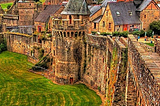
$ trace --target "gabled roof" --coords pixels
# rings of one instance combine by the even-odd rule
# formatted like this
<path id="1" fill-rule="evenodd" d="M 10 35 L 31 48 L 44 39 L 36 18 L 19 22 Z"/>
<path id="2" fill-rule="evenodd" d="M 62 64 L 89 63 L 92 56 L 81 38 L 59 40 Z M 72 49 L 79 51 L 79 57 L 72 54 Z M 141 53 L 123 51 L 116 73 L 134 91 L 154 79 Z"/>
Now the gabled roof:
<path id="1" fill-rule="evenodd" d="M 137 11 L 141 11 L 147 7 L 147 5 L 153 0 L 144 0 L 141 5 L 137 8 Z"/>
<path id="2" fill-rule="evenodd" d="M 61 5 L 49 5 L 44 9 L 46 10 L 44 10 L 39 14 L 35 20 L 35 22 L 47 22 L 50 16 L 50 15 L 54 14 L 60 9 Z"/>
<path id="3" fill-rule="evenodd" d="M 76 14 L 79 15 L 77 14 L 82 15 L 89 15 L 90 13 L 89 8 L 88 10 L 88 6 L 85 0 L 69 0 L 65 8 L 61 13 L 62 14 L 70 15 L 68 14 L 72 15 Z"/>
<path id="4" fill-rule="evenodd" d="M 101 9 L 101 6 L 100 5 L 96 5 L 90 8 L 90 13 L 91 11 L 90 17 L 94 15 L 95 13 Z"/>
<path id="5" fill-rule="evenodd" d="M 110 2 L 109 4 L 108 2 L 111 12 L 114 22 L 115 25 L 131 24 L 139 24 L 141 23 L 138 16 L 137 16 L 136 12 L 136 8 L 134 4 L 132 3 L 134 2 Z M 132 14 L 129 14 L 130 13 Z"/>
<path id="6" fill-rule="evenodd" d="M 106 7 L 108 2 L 116 2 L 118 0 L 104 0 L 101 5 L 101 7 Z"/>
<path id="7" fill-rule="evenodd" d="M 103 16 L 104 15 L 101 15 L 92 21 L 95 23 L 99 23 L 101 20 Z"/>

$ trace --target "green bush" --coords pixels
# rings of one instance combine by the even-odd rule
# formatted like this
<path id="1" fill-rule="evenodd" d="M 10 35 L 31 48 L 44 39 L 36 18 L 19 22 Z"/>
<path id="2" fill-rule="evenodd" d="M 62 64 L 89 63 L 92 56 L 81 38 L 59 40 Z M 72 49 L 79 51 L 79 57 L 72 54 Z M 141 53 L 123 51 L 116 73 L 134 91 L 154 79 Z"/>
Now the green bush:
<path id="1" fill-rule="evenodd" d="M 48 34 L 48 37 L 51 38 L 52 36 L 52 34 Z"/>
<path id="2" fill-rule="evenodd" d="M 111 33 L 113 34 L 111 35 L 115 36 L 119 36 L 120 34 L 120 32 L 116 31 Z"/>
<path id="3" fill-rule="evenodd" d="M 145 31 L 144 30 L 140 30 L 140 37 L 144 37 L 145 35 Z"/>
<path id="4" fill-rule="evenodd" d="M 146 35 L 147 37 L 151 37 L 152 35 L 152 30 L 148 30 Z"/>
<path id="5" fill-rule="evenodd" d="M 101 32 L 100 35 L 105 35 L 103 36 L 112 35 L 111 33 Z"/>
<path id="6" fill-rule="evenodd" d="M 134 35 L 140 36 L 140 31 L 134 31 L 133 34 Z"/>
<path id="7" fill-rule="evenodd" d="M 95 31 L 90 32 L 94 35 L 98 32 Z"/>
<path id="8" fill-rule="evenodd" d="M 5 39 L 1 42 L 3 43 L 0 43 L 0 53 L 7 50 L 7 43 Z"/>
<path id="9" fill-rule="evenodd" d="M 128 31 L 124 31 L 120 33 L 120 36 L 127 37 L 128 37 L 129 32 Z"/>

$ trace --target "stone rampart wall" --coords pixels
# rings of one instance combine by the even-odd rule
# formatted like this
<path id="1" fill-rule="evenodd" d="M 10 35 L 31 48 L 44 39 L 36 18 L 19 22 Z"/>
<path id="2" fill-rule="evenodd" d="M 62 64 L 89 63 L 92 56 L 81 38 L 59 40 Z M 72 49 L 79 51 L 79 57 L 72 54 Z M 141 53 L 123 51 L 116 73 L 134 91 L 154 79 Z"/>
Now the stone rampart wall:
<path id="1" fill-rule="evenodd" d="M 128 41 L 128 60 L 130 65 L 131 71 L 133 74 L 134 85 L 137 93 L 137 103 L 143 105 L 147 105 L 152 106 L 150 105 L 155 105 L 155 106 L 160 104 L 160 99 L 159 95 L 160 91 L 159 89 L 160 89 L 159 85 L 160 83 L 159 77 L 160 75 L 159 70 L 160 70 L 159 66 L 159 62 L 160 62 L 158 58 L 159 58 L 158 54 L 150 52 L 147 52 L 142 48 L 133 35 L 130 35 Z"/>

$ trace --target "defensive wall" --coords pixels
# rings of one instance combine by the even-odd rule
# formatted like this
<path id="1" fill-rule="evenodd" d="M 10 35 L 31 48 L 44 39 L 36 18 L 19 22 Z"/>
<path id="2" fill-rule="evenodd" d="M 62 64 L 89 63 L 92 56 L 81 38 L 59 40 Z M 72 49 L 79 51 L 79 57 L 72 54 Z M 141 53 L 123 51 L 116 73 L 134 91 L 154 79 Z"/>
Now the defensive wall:
<path id="1" fill-rule="evenodd" d="M 73 76 L 77 77 L 74 83 L 78 81 L 82 81 L 90 85 L 92 88 L 97 89 L 106 97 L 106 105 L 111 105 L 115 106 L 119 104 L 128 105 L 142 105 L 140 106 L 146 105 L 150 106 L 153 105 L 158 106 L 160 101 L 159 92 L 160 94 L 159 87 L 160 81 L 159 77 L 160 63 L 158 52 L 158 41 L 155 40 L 156 45 L 155 49 L 157 53 L 150 51 L 145 50 L 141 44 L 137 40 L 133 35 L 129 35 L 128 39 L 122 37 L 118 37 L 112 38 L 109 36 L 85 35 L 84 37 L 82 33 L 75 38 L 72 35 L 72 39 L 70 36 L 66 38 L 63 36 L 68 36 L 57 32 L 58 36 L 54 36 L 50 39 L 43 40 L 39 44 L 38 36 L 9 32 L 5 33 L 1 33 L 1 37 L 3 34 L 7 41 L 7 46 L 9 51 L 15 52 L 27 55 L 30 61 L 37 63 L 39 61 L 38 57 L 40 49 L 44 49 L 44 54 L 47 55 L 50 51 L 53 58 L 54 63 L 50 69 L 52 73 L 53 80 L 59 83 L 56 79 L 55 72 L 55 67 L 61 68 L 61 72 L 57 72 L 57 74 L 62 74 L 62 77 L 66 78 L 63 73 L 70 73 L 74 67 L 72 67 L 72 59 L 77 65 L 80 64 L 82 65 L 77 67 L 82 67 L 81 72 L 81 77 L 82 78 L 78 79 L 78 72 L 72 72 Z M 64 59 L 67 62 L 69 62 L 68 67 L 70 67 L 69 70 L 63 70 L 63 67 L 57 65 L 57 61 L 60 55 L 60 59 Z M 62 84 L 69 84 L 62 81 L 65 80 L 61 80 Z M 69 43 L 75 43 L 73 46 Z M 80 54 L 80 57 L 74 58 Z M 79 58 L 81 59 L 79 64 Z"/>
<path id="2" fill-rule="evenodd" d="M 129 35 L 128 40 L 128 63 L 129 65 L 128 76 L 131 76 L 134 83 L 129 85 L 132 87 L 134 86 L 134 89 L 136 93 L 137 98 L 134 98 L 135 96 L 132 97 L 133 100 L 136 100 L 135 104 L 136 103 L 141 105 L 141 106 L 145 105 L 152 106 L 159 106 L 160 104 L 160 97 L 159 95 L 160 91 L 159 87 L 160 81 L 159 76 L 160 78 L 160 72 L 159 74 L 160 68 L 160 64 L 159 56 L 157 53 L 145 51 L 141 46 L 139 42 L 137 42 L 137 41 L 133 35 Z M 131 98 L 131 95 L 127 95 L 127 97 Z M 132 82 L 127 82 L 130 83 Z M 128 90 L 129 92 L 129 89 Z"/>

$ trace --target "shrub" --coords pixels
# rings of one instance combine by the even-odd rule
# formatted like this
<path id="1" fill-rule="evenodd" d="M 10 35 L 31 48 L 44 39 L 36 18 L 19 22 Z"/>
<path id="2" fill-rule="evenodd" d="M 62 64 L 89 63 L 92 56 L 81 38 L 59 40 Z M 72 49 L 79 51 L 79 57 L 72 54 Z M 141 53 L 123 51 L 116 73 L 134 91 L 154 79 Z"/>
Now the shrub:
<path id="1" fill-rule="evenodd" d="M 111 35 L 115 36 L 119 36 L 120 34 L 120 32 L 116 31 L 111 33 L 113 34 Z"/>
<path id="2" fill-rule="evenodd" d="M 134 35 L 140 36 L 140 31 L 134 31 L 133 34 Z"/>
<path id="3" fill-rule="evenodd" d="M 145 31 L 141 30 L 140 31 L 140 37 L 144 37 L 145 35 Z"/>
<path id="4" fill-rule="evenodd" d="M 7 50 L 7 43 L 5 39 L 1 42 L 3 43 L 0 43 L 0 53 Z"/>
<path id="5" fill-rule="evenodd" d="M 100 35 L 105 35 L 103 36 L 112 35 L 111 33 L 101 32 Z"/>
<path id="6" fill-rule="evenodd" d="M 151 37 L 152 35 L 152 30 L 148 30 L 146 35 L 147 37 Z"/>
<path id="7" fill-rule="evenodd" d="M 95 31 L 90 32 L 94 35 L 98 32 Z"/>
<path id="8" fill-rule="evenodd" d="M 120 33 L 120 36 L 127 37 L 128 37 L 129 32 L 128 31 L 124 31 Z"/>
<path id="9" fill-rule="evenodd" d="M 48 38 L 49 36 L 51 39 L 52 35 L 53 34 L 48 34 Z"/>

